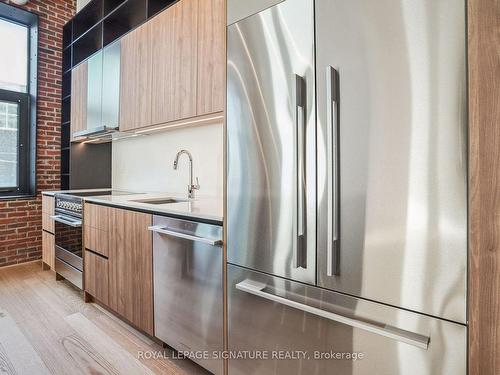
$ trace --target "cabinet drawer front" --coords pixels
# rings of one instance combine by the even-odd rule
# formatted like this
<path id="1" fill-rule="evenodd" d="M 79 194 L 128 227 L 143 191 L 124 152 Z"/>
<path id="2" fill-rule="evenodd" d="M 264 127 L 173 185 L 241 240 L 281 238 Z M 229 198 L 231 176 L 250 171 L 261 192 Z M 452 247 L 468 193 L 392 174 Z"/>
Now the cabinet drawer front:
<path id="1" fill-rule="evenodd" d="M 228 343 L 230 351 L 266 351 L 270 357 L 266 360 L 229 360 L 229 371 L 230 375 L 267 374 L 349 374 L 354 375 L 377 374 L 426 375 L 436 374 L 466 375 L 466 353 L 467 335 L 466 326 L 359 299 L 318 288 L 229 265 L 228 272 Z M 307 356 L 280 360 L 271 358 L 272 351 L 305 351 Z M 252 294 L 252 288 L 245 290 L 242 285 L 264 285 L 261 295 Z M 317 355 L 329 356 L 333 353 L 345 353 L 343 359 L 324 357 L 318 360 Z M 430 338 L 427 346 L 418 344 L 420 337 Z M 358 360 L 348 359 L 346 355 L 357 355 Z M 320 317 L 316 312 L 320 310 L 326 313 Z M 294 301 L 287 306 L 283 301 Z"/>
<path id="2" fill-rule="evenodd" d="M 87 203 L 84 206 L 84 226 L 90 227 L 104 231 L 109 231 L 109 225 L 110 215 L 112 208 L 105 206 Z"/>
<path id="3" fill-rule="evenodd" d="M 103 230 L 88 226 L 84 226 L 84 247 L 87 249 L 107 257 L 109 256 L 109 232 Z"/>
<path id="4" fill-rule="evenodd" d="M 50 216 L 52 215 L 44 212 L 42 214 L 42 228 L 43 230 L 51 233 L 52 234 L 54 234 L 55 229 L 55 225 L 54 221 Z"/>
<path id="5" fill-rule="evenodd" d="M 54 197 L 42 195 L 42 213 L 45 213 L 49 215 L 54 215 L 55 206 Z"/>
<path id="6" fill-rule="evenodd" d="M 42 260 L 45 264 L 49 265 L 51 269 L 55 269 L 55 240 L 54 235 L 45 231 L 42 231 Z"/>
<path id="7" fill-rule="evenodd" d="M 89 251 L 85 251 L 84 258 L 84 275 L 85 283 L 84 287 L 86 292 L 87 292 L 104 304 L 108 304 L 109 286 L 109 281 L 108 260 Z"/>

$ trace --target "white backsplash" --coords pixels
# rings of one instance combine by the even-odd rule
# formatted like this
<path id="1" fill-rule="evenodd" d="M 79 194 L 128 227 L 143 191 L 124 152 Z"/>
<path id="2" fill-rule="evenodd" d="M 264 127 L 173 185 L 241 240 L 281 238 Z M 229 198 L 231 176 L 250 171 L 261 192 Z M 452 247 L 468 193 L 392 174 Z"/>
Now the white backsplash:
<path id="1" fill-rule="evenodd" d="M 189 179 L 189 171 L 188 158 L 185 154 L 180 157 L 178 170 L 173 170 L 173 162 L 178 151 L 186 148 L 193 156 L 193 171 L 194 177 L 199 177 L 200 190 L 196 191 L 197 195 L 202 196 L 222 198 L 223 194 L 223 124 L 211 124 L 199 126 L 174 129 L 149 135 L 114 141 L 112 148 L 112 189 L 146 192 L 167 192 L 182 196 L 187 195 L 187 187 Z"/>

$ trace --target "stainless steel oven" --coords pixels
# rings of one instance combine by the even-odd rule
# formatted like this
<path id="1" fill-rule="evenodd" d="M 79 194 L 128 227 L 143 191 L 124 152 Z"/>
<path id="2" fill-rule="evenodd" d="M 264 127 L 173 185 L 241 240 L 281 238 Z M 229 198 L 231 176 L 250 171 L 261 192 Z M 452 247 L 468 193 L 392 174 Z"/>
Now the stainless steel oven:
<path id="1" fill-rule="evenodd" d="M 137 193 L 122 191 L 116 191 L 105 189 L 98 189 L 94 190 L 80 191 L 66 193 L 59 193 L 55 194 L 55 215 L 51 217 L 55 222 L 55 267 L 57 275 L 69 281 L 82 290 L 83 284 L 83 233 L 82 229 L 84 197 L 93 196 L 122 195 L 129 195 Z"/>
<path id="2" fill-rule="evenodd" d="M 55 215 L 51 217 L 55 222 L 55 268 L 58 275 L 63 277 L 81 289 L 83 282 L 83 255 L 82 222 L 83 202 L 80 197 L 61 194 L 56 194 L 55 199 Z"/>

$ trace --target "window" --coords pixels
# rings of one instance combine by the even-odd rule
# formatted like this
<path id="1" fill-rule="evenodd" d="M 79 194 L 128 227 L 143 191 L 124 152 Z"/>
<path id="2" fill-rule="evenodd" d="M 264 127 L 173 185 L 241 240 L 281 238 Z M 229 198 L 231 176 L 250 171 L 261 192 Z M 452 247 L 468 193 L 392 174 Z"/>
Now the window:
<path id="1" fill-rule="evenodd" d="M 27 26 L 14 23 L 0 18 L 0 52 L 3 56 L 0 60 L 0 88 L 3 89 L 18 92 L 27 92 L 28 64 L 28 47 L 28 38 L 29 30 Z"/>
<path id="2" fill-rule="evenodd" d="M 36 15 L 8 5 L 0 3 L 0 198 L 34 195 L 35 191 L 35 166 L 36 98 L 36 81 L 37 29 L 38 21 Z"/>

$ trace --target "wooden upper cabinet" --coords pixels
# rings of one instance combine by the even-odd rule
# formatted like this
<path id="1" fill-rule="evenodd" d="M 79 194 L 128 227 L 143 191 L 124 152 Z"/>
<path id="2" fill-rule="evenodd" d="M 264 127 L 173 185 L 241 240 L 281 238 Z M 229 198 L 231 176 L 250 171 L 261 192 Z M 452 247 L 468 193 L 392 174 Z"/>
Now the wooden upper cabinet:
<path id="1" fill-rule="evenodd" d="M 73 140 L 74 133 L 86 129 L 87 125 L 87 102 L 88 80 L 88 63 L 84 62 L 72 70 L 71 75 L 71 114 L 70 121 L 71 137 Z"/>
<path id="2" fill-rule="evenodd" d="M 224 110 L 225 90 L 225 0 L 181 0 L 160 13 L 137 29 L 124 36 L 121 41 L 120 102 L 119 126 L 121 131 L 131 131 L 148 126 L 166 123 L 222 111 Z"/>
<path id="3" fill-rule="evenodd" d="M 225 31 L 226 27 L 225 14 L 225 0 L 199 0 L 198 37 L 197 90 L 197 115 L 203 115 L 211 113 L 223 111 L 225 99 L 225 75 L 226 69 L 225 46 Z"/>
<path id="4" fill-rule="evenodd" d="M 121 315 L 136 326 L 149 334 L 153 335 L 153 269 L 152 260 L 152 235 L 148 228 L 152 223 L 152 215 L 121 209 L 113 208 L 110 212 L 110 235 L 109 240 L 110 248 L 108 265 L 109 269 L 109 307 Z"/>
<path id="5" fill-rule="evenodd" d="M 153 74 L 152 97 L 152 124 L 158 124 L 196 116 L 197 112 L 196 103 L 197 91 L 197 56 L 198 0 L 181 0 L 158 15 L 151 22 L 153 33 L 153 62 L 152 66 Z"/>
<path id="6" fill-rule="evenodd" d="M 147 22 L 122 38 L 121 43 L 120 91 L 119 127 L 121 131 L 131 130 L 151 125 L 152 75 L 152 22 Z M 155 29 L 155 33 L 159 32 Z"/>

